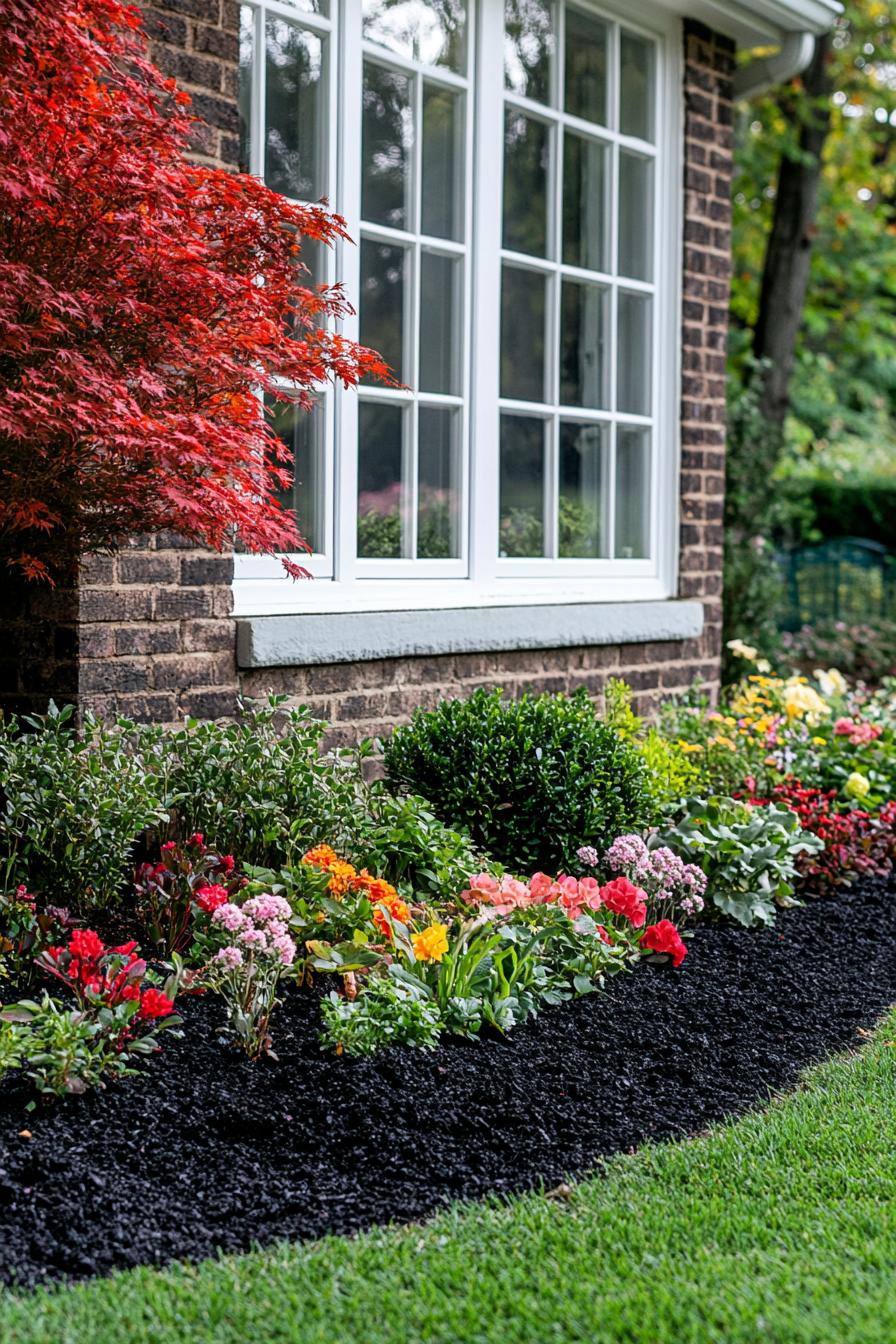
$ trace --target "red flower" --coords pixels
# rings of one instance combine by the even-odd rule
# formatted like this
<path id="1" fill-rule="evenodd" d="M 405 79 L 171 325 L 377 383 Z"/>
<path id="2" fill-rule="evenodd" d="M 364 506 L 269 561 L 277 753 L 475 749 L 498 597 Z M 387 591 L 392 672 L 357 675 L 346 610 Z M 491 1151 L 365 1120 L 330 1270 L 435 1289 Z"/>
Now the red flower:
<path id="1" fill-rule="evenodd" d="M 161 845 L 161 852 L 163 853 L 170 852 L 176 849 L 176 841 L 169 841 Z"/>
<path id="2" fill-rule="evenodd" d="M 235 866 L 235 861 L 232 855 L 224 855 L 219 858 L 219 866 L 226 875 L 232 873 Z"/>
<path id="3" fill-rule="evenodd" d="M 87 960 L 98 958 L 105 952 L 105 946 L 97 934 L 90 929 L 73 931 L 69 941 L 68 950 L 73 956 Z"/>
<path id="4" fill-rule="evenodd" d="M 672 959 L 673 967 L 678 967 L 687 954 L 687 949 L 674 924 L 668 920 L 662 920 L 655 924 L 647 927 L 641 937 L 640 946 L 649 950 L 670 955 Z"/>
<path id="5" fill-rule="evenodd" d="M 137 946 L 137 942 L 133 940 L 126 943 L 109 949 L 109 953 L 131 957 L 133 959 L 132 955 Z"/>
<path id="6" fill-rule="evenodd" d="M 195 846 L 204 846 L 204 833 L 196 832 L 190 836 L 188 843 Z"/>
<path id="7" fill-rule="evenodd" d="M 608 945 L 612 945 L 612 940 L 606 928 L 602 925 L 596 925 L 596 931 L 603 942 Z"/>
<path id="8" fill-rule="evenodd" d="M 213 884 L 209 884 L 199 889 L 196 894 L 197 903 L 204 912 L 210 914 L 229 901 L 229 894 L 224 886 Z"/>
<path id="9" fill-rule="evenodd" d="M 160 991 L 154 988 L 149 988 L 143 991 L 138 1017 L 145 1020 L 168 1016 L 173 1011 L 174 1003 L 170 998 Z"/>
<path id="10" fill-rule="evenodd" d="M 637 928 L 642 926 L 646 919 L 646 892 L 635 886 L 625 877 L 620 877 L 600 888 L 600 895 L 603 905 L 612 912 L 624 916 Z"/>

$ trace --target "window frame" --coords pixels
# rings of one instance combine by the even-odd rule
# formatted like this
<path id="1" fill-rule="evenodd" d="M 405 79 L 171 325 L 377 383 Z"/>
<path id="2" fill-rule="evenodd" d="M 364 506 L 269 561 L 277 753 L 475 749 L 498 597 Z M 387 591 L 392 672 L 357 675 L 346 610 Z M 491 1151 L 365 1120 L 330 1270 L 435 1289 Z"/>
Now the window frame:
<path id="1" fill-rule="evenodd" d="M 290 581 L 276 557 L 235 555 L 234 603 L 236 615 L 471 606 L 507 603 L 657 600 L 674 596 L 677 587 L 680 449 L 681 296 L 683 247 L 683 62 L 681 17 L 644 0 L 611 1 L 574 0 L 574 5 L 657 42 L 653 266 L 652 394 L 651 401 L 650 559 L 516 558 L 499 556 L 500 297 L 502 244 L 502 193 L 494 190 L 502 172 L 505 96 L 503 68 L 504 6 L 494 0 L 478 0 L 468 26 L 468 87 L 465 123 L 464 294 L 467 316 L 463 415 L 468 426 L 461 455 L 461 560 L 358 560 L 355 555 L 357 499 L 357 434 L 359 395 L 373 401 L 384 395 L 376 390 L 328 389 L 326 396 L 331 469 L 325 472 L 326 530 L 332 542 L 329 554 L 297 557 L 319 581 Z M 361 38 L 361 0 L 331 0 L 328 18 L 270 0 L 247 0 L 255 9 L 256 34 L 263 33 L 264 11 L 330 36 L 328 168 L 331 204 L 348 220 L 353 239 L 359 237 L 361 197 L 360 115 L 363 56 L 377 50 Z M 359 294 L 360 247 L 341 242 L 328 257 L 328 280 L 338 275 L 351 298 Z M 251 171 L 263 165 L 264 71 L 252 81 Z M 643 151 L 644 142 L 608 130 L 604 141 Z M 342 324 L 345 335 L 358 338 L 357 314 Z M 621 289 L 644 290 L 643 282 L 620 281 Z M 420 65 L 417 69 L 439 82 L 440 72 Z M 444 85 L 459 86 L 448 71 Z M 607 417 L 586 411 L 582 419 Z"/>

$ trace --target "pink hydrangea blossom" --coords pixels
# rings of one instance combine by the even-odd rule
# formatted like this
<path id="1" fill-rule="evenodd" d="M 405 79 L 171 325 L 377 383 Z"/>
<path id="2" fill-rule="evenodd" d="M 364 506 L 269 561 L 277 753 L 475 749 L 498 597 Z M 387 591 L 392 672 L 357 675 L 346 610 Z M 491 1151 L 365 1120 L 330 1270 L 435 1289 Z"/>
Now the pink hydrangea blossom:
<path id="1" fill-rule="evenodd" d="M 598 866 L 600 860 L 598 851 L 592 846 L 581 846 L 577 851 L 577 857 L 584 866 L 590 867 L 594 867 Z"/>
<path id="2" fill-rule="evenodd" d="M 267 935 L 263 929 L 249 927 L 243 930 L 238 936 L 238 942 L 245 947 L 262 951 L 268 950 L 268 940 Z"/>
<path id="3" fill-rule="evenodd" d="M 296 953 L 296 944 L 286 933 L 272 938 L 271 943 L 271 950 L 277 954 L 281 962 L 285 966 L 289 966 L 293 964 Z"/>

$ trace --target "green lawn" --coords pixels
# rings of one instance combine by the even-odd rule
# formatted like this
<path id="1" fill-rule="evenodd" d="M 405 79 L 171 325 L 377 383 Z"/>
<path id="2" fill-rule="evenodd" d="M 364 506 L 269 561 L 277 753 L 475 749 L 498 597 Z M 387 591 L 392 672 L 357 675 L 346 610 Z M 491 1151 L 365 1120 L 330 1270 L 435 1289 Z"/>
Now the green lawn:
<path id="1" fill-rule="evenodd" d="M 142 1270 L 60 1291 L 0 1298 L 1 1344 L 81 1344 L 119 1339 L 139 1344 L 471 1344 L 630 1341 L 635 1344 L 736 1344 L 740 1341 L 818 1344 L 894 1343 L 896 1327 L 896 1013 L 861 1054 L 839 1059 L 810 1072 L 802 1090 L 758 1113 L 690 1142 L 653 1148 L 610 1162 L 606 1175 L 577 1185 L 568 1197 L 525 1197 L 511 1203 L 459 1207 L 424 1225 L 378 1231 L 353 1240 L 334 1239 L 156 1272 Z M 422 1152 L 406 1154 L 424 1183 L 438 1158 Z M 135 1218 L 151 1218 L 152 1210 L 134 1210 Z M 126 1189 L 109 1199 L 128 1200 Z"/>

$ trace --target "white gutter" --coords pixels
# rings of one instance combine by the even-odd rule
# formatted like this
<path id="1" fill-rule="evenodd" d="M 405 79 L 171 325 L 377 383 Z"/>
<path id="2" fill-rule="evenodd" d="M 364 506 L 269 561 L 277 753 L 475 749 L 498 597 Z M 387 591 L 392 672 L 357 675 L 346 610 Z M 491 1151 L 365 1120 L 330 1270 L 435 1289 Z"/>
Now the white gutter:
<path id="1" fill-rule="evenodd" d="M 736 100 L 750 98 L 772 87 L 785 83 L 806 69 L 813 58 L 816 42 L 815 34 L 805 31 L 788 33 L 782 43 L 779 51 L 770 56 L 754 59 L 736 70 L 733 81 L 733 93 Z"/>

